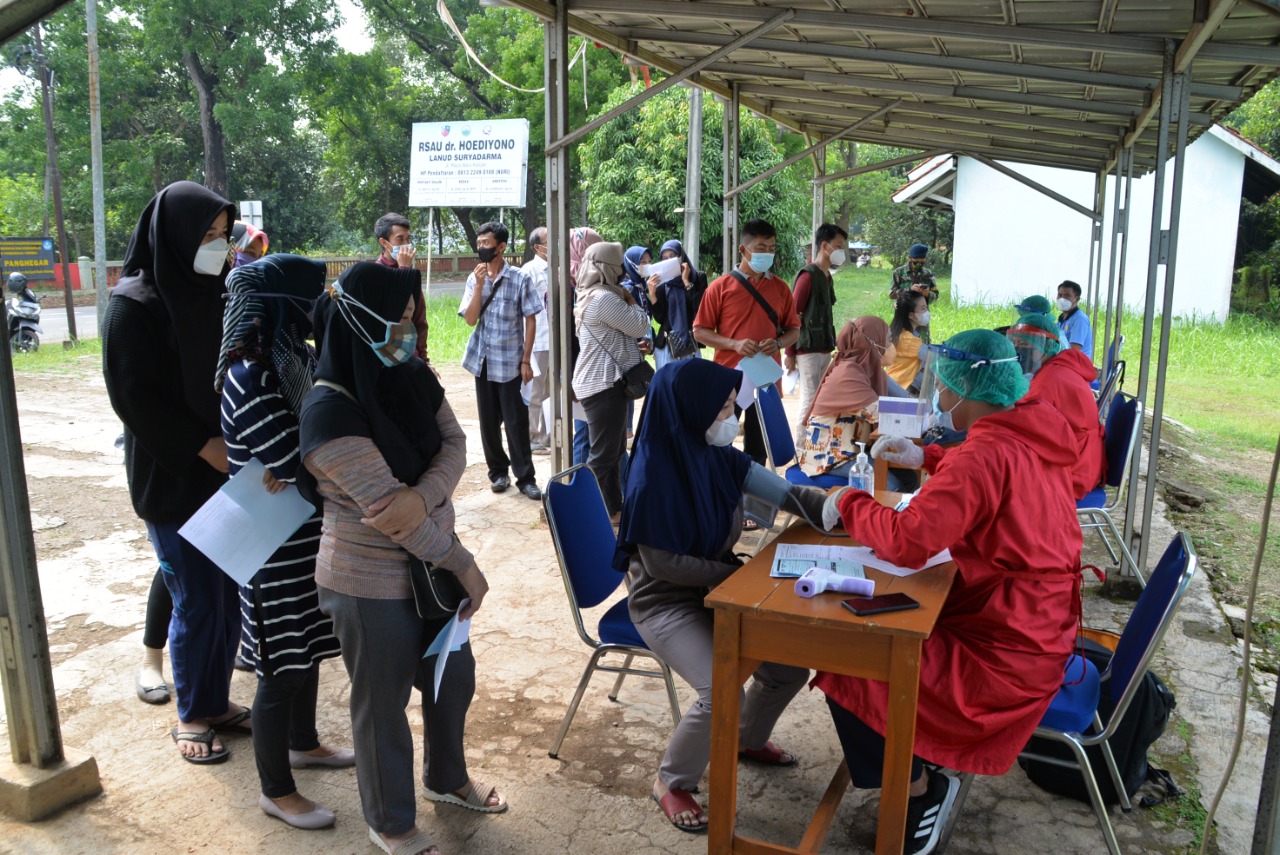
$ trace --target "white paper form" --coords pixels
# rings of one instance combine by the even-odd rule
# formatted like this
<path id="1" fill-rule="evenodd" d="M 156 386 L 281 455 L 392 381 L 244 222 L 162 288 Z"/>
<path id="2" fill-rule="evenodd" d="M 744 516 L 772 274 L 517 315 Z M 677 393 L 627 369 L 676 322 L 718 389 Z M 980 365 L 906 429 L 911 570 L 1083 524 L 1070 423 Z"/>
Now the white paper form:
<path id="1" fill-rule="evenodd" d="M 438 655 L 434 671 L 433 699 L 437 700 L 442 678 L 450 652 L 460 651 L 461 645 L 468 642 L 471 618 L 460 621 L 456 612 L 441 630 L 423 655 L 424 659 L 433 655 Z M 459 604 L 459 613 L 469 605 L 470 599 L 465 597 Z"/>
<path id="2" fill-rule="evenodd" d="M 776 550 L 770 573 L 771 578 L 798 578 L 811 568 L 816 567 L 844 576 L 856 578 L 866 578 L 855 547 L 842 546 L 797 544 L 779 544 Z"/>
<path id="3" fill-rule="evenodd" d="M 315 514 L 315 509 L 291 484 L 277 494 L 271 494 L 263 483 L 264 465 L 256 459 L 252 459 L 216 493 L 179 529 L 179 534 L 240 585 L 247 586 L 257 572 L 276 550 L 290 538 L 305 521 Z"/>
<path id="4" fill-rule="evenodd" d="M 952 560 L 949 549 L 945 549 L 933 556 L 921 568 L 912 568 L 902 567 L 891 563 L 877 556 L 870 547 L 848 547 L 857 554 L 855 559 L 865 566 L 877 569 L 895 576 L 907 576 Z"/>

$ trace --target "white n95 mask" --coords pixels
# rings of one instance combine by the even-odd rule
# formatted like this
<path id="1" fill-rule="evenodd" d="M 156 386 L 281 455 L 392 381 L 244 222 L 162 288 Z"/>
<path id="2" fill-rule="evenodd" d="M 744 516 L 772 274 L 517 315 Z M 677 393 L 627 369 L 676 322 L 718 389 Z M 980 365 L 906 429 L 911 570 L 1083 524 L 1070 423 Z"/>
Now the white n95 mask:
<path id="1" fill-rule="evenodd" d="M 228 240 L 220 238 L 198 247 L 193 263 L 193 268 L 196 273 L 207 275 L 219 275 L 226 264 L 229 247 Z"/>
<path id="2" fill-rule="evenodd" d="M 705 439 L 709 446 L 727 447 L 731 445 L 739 433 L 739 424 L 736 416 L 732 416 L 722 421 L 716 421 L 705 431 Z"/>

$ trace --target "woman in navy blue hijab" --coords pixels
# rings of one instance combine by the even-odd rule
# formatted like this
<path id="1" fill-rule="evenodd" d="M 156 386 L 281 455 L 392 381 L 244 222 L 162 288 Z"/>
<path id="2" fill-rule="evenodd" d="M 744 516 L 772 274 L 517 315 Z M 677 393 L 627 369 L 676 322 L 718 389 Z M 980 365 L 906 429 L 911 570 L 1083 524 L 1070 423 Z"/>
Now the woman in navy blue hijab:
<path id="1" fill-rule="evenodd" d="M 682 718 L 661 763 L 652 794 L 669 821 L 682 832 L 705 832 L 708 818 L 692 795 L 710 759 L 712 651 L 712 612 L 702 604 L 708 590 L 726 580 L 741 564 L 731 550 L 741 534 L 743 497 L 748 481 L 758 476 L 751 458 L 731 444 L 739 432 L 732 405 L 744 375 L 708 360 L 684 360 L 666 365 L 655 374 L 641 418 L 628 476 L 621 521 L 617 566 L 627 572 L 630 614 L 644 642 L 698 692 L 698 697 Z M 782 711 L 808 679 L 808 670 L 763 662 L 743 702 L 739 741 L 742 757 L 775 766 L 793 766 L 797 759 L 768 740 Z M 793 488 L 790 493 L 815 520 L 822 501 L 822 493 Z"/>

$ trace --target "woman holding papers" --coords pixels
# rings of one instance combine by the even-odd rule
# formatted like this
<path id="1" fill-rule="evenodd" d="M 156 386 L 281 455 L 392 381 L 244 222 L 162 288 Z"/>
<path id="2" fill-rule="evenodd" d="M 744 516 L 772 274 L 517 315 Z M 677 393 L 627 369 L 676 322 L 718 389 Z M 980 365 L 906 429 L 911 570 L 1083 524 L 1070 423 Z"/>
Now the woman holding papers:
<path id="1" fill-rule="evenodd" d="M 904 567 L 918 567 L 947 547 L 959 569 L 934 631 L 923 645 L 905 852 L 932 851 L 958 789 L 957 778 L 925 770 L 923 762 L 981 775 L 1002 775 L 1009 769 L 1056 694 L 1074 644 L 1080 608 L 1080 532 L 1069 482 L 1076 448 L 1069 424 L 1054 408 L 1038 400 L 1021 400 L 1028 388 L 1013 346 L 995 331 L 973 329 L 934 347 L 939 388 L 934 406 L 960 430 L 969 429 L 967 441 L 948 450 L 933 444 L 922 449 L 903 437 L 883 437 L 872 450 L 875 456 L 912 467 L 923 465 L 931 476 L 906 508 L 900 512 L 879 504 L 870 495 L 847 489 L 829 498 L 823 514 L 826 528 L 841 520 L 849 534 L 887 560 Z M 825 692 L 855 787 L 880 787 L 888 690 L 885 682 L 821 672 L 814 683 Z"/>
<path id="2" fill-rule="evenodd" d="M 638 305 L 630 289 L 622 285 L 624 260 L 621 245 L 616 243 L 595 243 L 586 250 L 579 269 L 574 310 L 575 328 L 581 347 L 572 379 L 573 392 L 584 408 L 589 426 L 590 452 L 587 463 L 598 480 L 608 513 L 616 518 L 622 507 L 622 490 L 619 461 L 625 452 L 629 398 L 619 383 L 626 371 L 643 360 L 636 341 L 649 333 L 650 321 L 645 309 Z"/>
<path id="3" fill-rule="evenodd" d="M 416 608 L 410 580 L 410 555 L 455 574 L 470 600 L 457 617 L 468 620 L 480 607 L 489 586 L 471 554 L 456 538 L 451 496 L 465 468 L 465 437 L 433 372 L 413 354 L 412 298 L 421 289 L 419 271 L 359 263 L 345 272 L 315 308 L 318 360 L 314 387 L 305 399 L 300 428 L 303 460 L 324 500 L 323 533 L 315 570 L 321 608 L 332 620 L 351 682 L 350 701 L 359 791 L 372 842 L 385 851 L 411 855 L 440 851 L 417 826 L 413 765 L 413 741 L 405 711 L 413 686 L 421 688 L 426 747 L 423 779 L 428 799 L 488 813 L 504 811 L 507 803 L 494 786 L 469 776 L 463 749 L 464 722 L 475 689 L 475 661 L 467 641 L 448 657 L 438 698 L 432 690 L 436 657 L 422 655 L 448 621 L 423 621 Z"/>
<path id="4" fill-rule="evenodd" d="M 125 465 L 133 507 L 146 526 L 174 605 L 168 635 L 180 724 L 170 731 L 184 759 L 194 763 L 218 763 L 230 756 L 214 729 L 250 733 L 249 710 L 228 702 L 232 664 L 241 631 L 236 582 L 178 535 L 179 528 L 225 483 L 228 465 L 219 412 L 220 399 L 211 386 L 222 332 L 224 281 L 230 267 L 228 236 L 235 206 L 201 185 L 184 181 L 166 186 L 146 205 L 130 241 L 120 281 L 113 291 L 102 325 L 103 375 L 112 406 L 124 426 Z"/>
<path id="5" fill-rule="evenodd" d="M 698 697 L 677 726 L 661 764 L 651 795 L 679 831 L 706 832 L 707 816 L 692 795 L 710 760 L 713 617 L 703 603 L 707 590 L 728 578 L 742 564 L 731 551 L 742 530 L 744 493 L 752 495 L 818 522 L 823 493 L 789 485 L 731 445 L 738 432 L 733 406 L 743 374 L 705 359 L 669 363 L 656 375 L 641 417 L 623 508 L 616 565 L 627 572 L 630 614 L 644 642 L 697 691 Z M 791 766 L 797 759 L 768 741 L 776 721 L 809 676 L 807 670 L 765 662 L 757 669 L 743 705 L 740 744 L 742 756 L 772 766 Z"/>
<path id="6" fill-rule="evenodd" d="M 252 711 L 254 744 L 261 787 L 260 809 L 296 828 L 326 828 L 335 822 L 335 814 L 300 795 L 289 768 L 353 766 L 354 751 L 321 745 L 315 725 L 320 661 L 340 653 L 330 620 L 320 612 L 315 585 L 315 562 L 321 533 L 320 516 L 316 513 L 287 538 L 240 593 L 243 656 L 255 667 L 260 682 Z M 264 466 L 263 489 L 274 494 L 295 482 L 300 464 L 298 425 L 303 399 L 311 387 L 316 354 L 306 342 L 312 331 L 310 312 L 324 285 L 324 264 L 292 255 L 278 254 L 235 268 L 228 277 L 223 342 L 213 387 L 222 394 L 222 429 L 232 476 L 254 458 Z"/>
<path id="7" fill-rule="evenodd" d="M 866 316 L 847 322 L 837 335 L 837 353 L 819 383 L 810 411 L 804 415 L 804 441 L 798 452 L 798 462 L 805 473 L 811 476 L 826 473 L 853 462 L 859 452 L 858 442 L 868 443 L 878 421 L 879 398 L 886 394 L 888 378 L 883 369 L 894 357 L 887 324 L 880 317 Z"/>

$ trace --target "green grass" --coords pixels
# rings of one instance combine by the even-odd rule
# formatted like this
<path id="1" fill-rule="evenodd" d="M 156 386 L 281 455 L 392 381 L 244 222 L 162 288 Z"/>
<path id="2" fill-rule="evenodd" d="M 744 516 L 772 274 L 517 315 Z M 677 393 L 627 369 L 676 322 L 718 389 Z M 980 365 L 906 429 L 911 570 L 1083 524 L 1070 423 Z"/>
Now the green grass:
<path id="1" fill-rule="evenodd" d="M 461 362 L 471 330 L 458 314 L 460 298 L 451 296 L 433 296 L 428 300 L 426 313 L 429 330 L 428 343 L 430 357 L 434 365 L 450 362 Z"/>
<path id="2" fill-rule="evenodd" d="M 15 372 L 49 373 L 68 373 L 76 368 L 84 359 L 101 360 L 101 346 L 99 338 L 81 339 L 74 347 L 64 349 L 63 343 L 57 342 L 43 344 L 38 351 L 27 353 L 12 353 L 12 359 Z"/>

